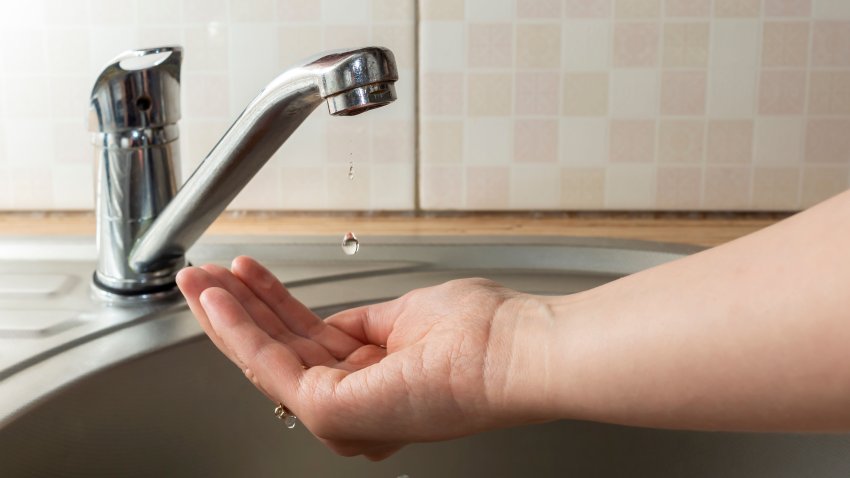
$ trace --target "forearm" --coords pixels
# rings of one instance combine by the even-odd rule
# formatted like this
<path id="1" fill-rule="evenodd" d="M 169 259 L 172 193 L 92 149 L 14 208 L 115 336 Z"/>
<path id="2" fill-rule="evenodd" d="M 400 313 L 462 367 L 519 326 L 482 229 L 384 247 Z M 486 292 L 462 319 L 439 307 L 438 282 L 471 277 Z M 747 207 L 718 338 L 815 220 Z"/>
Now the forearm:
<path id="1" fill-rule="evenodd" d="M 618 280 L 582 294 L 551 301 L 552 330 L 548 334 L 557 347 L 548 347 L 546 397 L 549 415 L 657 427 L 738 430 L 823 430 L 850 429 L 850 193 L 846 193 L 767 229 L 725 245 Z"/>

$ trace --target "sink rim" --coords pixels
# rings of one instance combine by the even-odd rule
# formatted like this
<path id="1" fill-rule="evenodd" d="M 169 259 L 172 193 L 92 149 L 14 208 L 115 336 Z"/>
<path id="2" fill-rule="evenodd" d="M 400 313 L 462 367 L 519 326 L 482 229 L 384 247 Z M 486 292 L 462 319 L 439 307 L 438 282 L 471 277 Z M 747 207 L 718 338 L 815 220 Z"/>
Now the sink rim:
<path id="1" fill-rule="evenodd" d="M 631 240 L 562 237 L 558 236 L 374 236 L 360 239 L 366 246 L 356 256 L 344 258 L 345 263 L 375 264 L 381 261 L 395 261 L 396 267 L 312 277 L 286 282 L 298 295 L 298 288 L 392 273 L 402 274 L 420 271 L 464 271 L 474 275 L 476 270 L 525 272 L 621 276 L 702 250 L 702 247 Z M 53 353 L 26 364 L 0 380 L 0 428 L 78 380 L 119 363 L 200 337 L 202 332 L 181 299 L 139 308 L 122 321 L 111 323 L 86 337 L 64 344 Z M 213 237 L 201 242 L 189 255 L 195 263 L 228 260 L 240 254 L 251 255 L 263 260 L 274 257 L 270 268 L 284 268 L 295 259 L 317 264 L 328 263 L 328 257 L 339 257 L 340 238 L 328 236 L 302 236 L 289 238 L 259 237 Z M 51 237 L 29 242 L 17 237 L 12 240 L 0 239 L 0 268 L 4 263 L 32 261 L 17 255 L 14 261 L 4 260 L 5 246 L 24 243 L 30 253 L 41 249 L 68 250 L 56 245 L 69 238 Z M 69 260 L 81 267 L 95 267 L 91 238 L 74 237 L 69 240 L 75 254 L 88 251 L 93 255 L 83 254 Z M 340 305 L 331 301 L 315 301 L 306 305 L 315 308 L 326 308 Z M 101 302 L 94 305 L 95 310 L 109 311 Z M 362 297 L 363 302 L 384 299 L 380 297 Z M 411 265 L 407 268 L 397 266 L 402 259 Z"/>

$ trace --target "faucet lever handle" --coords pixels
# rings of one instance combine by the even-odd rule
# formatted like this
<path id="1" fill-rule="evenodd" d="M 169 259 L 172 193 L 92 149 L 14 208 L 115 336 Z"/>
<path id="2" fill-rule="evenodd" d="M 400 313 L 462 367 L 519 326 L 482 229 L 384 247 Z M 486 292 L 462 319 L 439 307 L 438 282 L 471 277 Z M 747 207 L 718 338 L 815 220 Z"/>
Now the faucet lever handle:
<path id="1" fill-rule="evenodd" d="M 91 95 L 91 129 L 104 133 L 118 132 L 130 129 L 155 128 L 177 123 L 181 116 L 179 95 L 180 69 L 182 58 L 182 47 L 159 47 L 140 50 L 130 50 L 115 57 L 104 69 L 95 82 Z"/>

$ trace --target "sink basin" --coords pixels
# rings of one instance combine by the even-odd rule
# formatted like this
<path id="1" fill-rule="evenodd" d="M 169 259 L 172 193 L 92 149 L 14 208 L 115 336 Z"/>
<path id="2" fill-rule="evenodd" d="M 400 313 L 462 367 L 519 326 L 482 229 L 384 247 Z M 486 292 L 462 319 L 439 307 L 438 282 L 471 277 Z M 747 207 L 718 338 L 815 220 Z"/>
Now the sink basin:
<path id="1" fill-rule="evenodd" d="M 654 430 L 582 422 L 564 421 L 493 432 L 448 442 L 411 445 L 384 462 L 336 457 L 300 427 L 289 431 L 272 414 L 273 405 L 252 387 L 238 370 L 210 345 L 179 297 L 148 305 L 108 305 L 92 297 L 87 284 L 94 267 L 94 247 L 87 239 L 61 239 L 0 242 L 0 476 L 206 476 L 312 476 L 392 477 L 547 476 L 722 476 L 726 477 L 847 476 L 850 472 L 849 435 L 734 434 Z M 351 258 L 341 253 L 339 239 L 323 237 L 279 240 L 209 239 L 195 246 L 190 257 L 194 263 L 213 262 L 227 264 L 235 255 L 246 254 L 259 258 L 289 285 L 295 295 L 324 316 L 347 307 L 396 297 L 411 289 L 462 277 L 483 276 L 520 290 L 543 294 L 564 294 L 590 288 L 621 276 L 693 253 L 695 248 L 636 242 L 557 238 L 361 238 L 361 251 Z"/>

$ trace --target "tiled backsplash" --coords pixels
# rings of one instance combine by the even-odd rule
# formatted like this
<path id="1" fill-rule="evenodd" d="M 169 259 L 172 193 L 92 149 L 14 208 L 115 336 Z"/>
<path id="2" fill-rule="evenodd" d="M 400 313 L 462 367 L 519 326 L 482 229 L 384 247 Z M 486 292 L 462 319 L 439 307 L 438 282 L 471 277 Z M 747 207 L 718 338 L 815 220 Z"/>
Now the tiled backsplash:
<path id="1" fill-rule="evenodd" d="M 409 0 L 0 0 L 0 94 L 0 209 L 84 209 L 93 207 L 93 161 L 87 126 L 89 93 L 97 75 L 109 60 L 126 49 L 171 44 L 183 45 L 181 147 L 185 179 L 259 90 L 290 65 L 323 50 L 379 44 L 393 49 L 399 66 L 398 102 L 365 115 L 343 118 L 331 117 L 323 105 L 317 109 L 232 204 L 230 209 L 408 210 L 414 207 L 415 69 L 415 1 Z M 354 163 L 355 180 L 348 180 L 349 162 Z"/>
<path id="2" fill-rule="evenodd" d="M 87 93 L 102 65 L 123 49 L 175 43 L 185 46 L 181 142 L 184 170 L 187 174 L 209 150 L 251 97 L 289 64 L 324 49 L 379 44 L 393 49 L 400 65 L 399 100 L 391 106 L 353 118 L 334 118 L 321 109 L 306 121 L 233 204 L 235 209 L 411 210 L 418 190 L 423 210 L 587 209 L 784 210 L 805 207 L 848 187 L 850 180 L 850 0 L 81 0 L 0 0 L 0 141 L 0 209 L 84 209 L 93 207 L 93 159 L 87 133 Z M 354 163 L 355 180 L 348 180 L 349 162 Z"/>
<path id="3" fill-rule="evenodd" d="M 422 0 L 420 45 L 422 204 L 424 208 L 504 209 L 791 209 L 808 206 L 847 187 L 850 176 L 850 0 L 442 0 Z"/>

